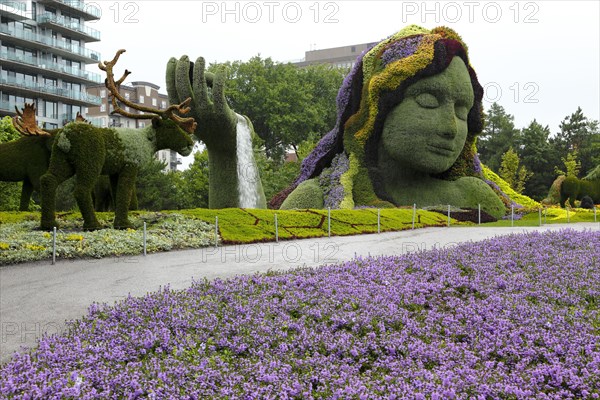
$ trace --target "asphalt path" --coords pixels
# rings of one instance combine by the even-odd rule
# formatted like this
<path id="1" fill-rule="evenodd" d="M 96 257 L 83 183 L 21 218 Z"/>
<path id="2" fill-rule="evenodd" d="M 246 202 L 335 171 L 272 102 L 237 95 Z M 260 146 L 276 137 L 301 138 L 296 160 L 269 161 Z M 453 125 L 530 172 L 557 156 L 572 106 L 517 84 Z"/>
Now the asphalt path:
<path id="1" fill-rule="evenodd" d="M 451 247 L 463 242 L 477 241 L 505 234 L 564 229 L 589 230 L 600 230 L 599 223 L 579 223 L 567 225 L 546 225 L 542 227 L 466 227 L 430 228 L 366 235 L 310 239 L 177 251 L 137 256 L 91 260 L 62 260 L 53 265 L 48 261 L 0 266 L 0 363 L 6 362 L 15 351 L 26 351 L 25 347 L 33 347 L 44 334 L 61 334 L 67 330 L 66 321 L 77 319 L 87 314 L 88 306 L 94 302 L 113 304 L 129 296 L 142 296 L 167 285 L 172 289 L 183 289 L 190 286 L 193 280 L 225 278 L 243 274 L 250 274 L 344 262 L 358 256 L 399 255 L 417 251 Z"/>

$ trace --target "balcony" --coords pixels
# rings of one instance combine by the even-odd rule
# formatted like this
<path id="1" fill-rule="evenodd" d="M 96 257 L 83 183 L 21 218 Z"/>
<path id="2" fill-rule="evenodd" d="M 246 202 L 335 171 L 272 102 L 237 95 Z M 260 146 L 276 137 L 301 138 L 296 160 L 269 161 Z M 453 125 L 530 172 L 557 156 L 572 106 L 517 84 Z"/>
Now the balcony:
<path id="1" fill-rule="evenodd" d="M 36 21 L 41 26 L 48 26 L 58 31 L 66 33 L 76 39 L 83 40 L 87 42 L 98 41 L 100 40 L 100 32 L 96 30 L 78 22 L 72 22 L 63 16 L 59 16 L 48 12 L 37 16 Z"/>
<path id="2" fill-rule="evenodd" d="M 0 0 L 0 16 L 6 16 L 18 21 L 32 18 L 31 17 L 31 9 L 27 11 L 27 3 L 25 2 Z"/>
<path id="3" fill-rule="evenodd" d="M 68 66 L 51 61 L 26 55 L 18 55 L 12 52 L 0 51 L 0 57 L 3 61 L 3 65 L 9 66 L 16 63 L 22 70 L 37 73 L 43 73 L 48 76 L 65 77 L 65 75 L 69 76 L 70 80 L 79 83 L 93 83 L 97 84 L 102 83 L 102 75 L 87 71 L 88 70 Z"/>
<path id="4" fill-rule="evenodd" d="M 55 39 L 48 35 L 44 35 L 18 28 L 10 28 L 5 25 L 0 25 L 0 41 L 8 43 L 13 43 L 25 47 L 42 49 L 47 51 L 50 49 L 54 53 L 75 61 L 83 62 L 87 64 L 96 63 L 100 61 L 100 53 L 93 51 L 81 46 L 68 43 L 62 39 Z"/>
<path id="5" fill-rule="evenodd" d="M 83 1 L 77 0 L 38 0 L 38 3 L 49 4 L 54 6 L 68 11 L 72 15 L 82 18 L 87 21 L 100 19 L 101 15 L 101 10 L 97 7 L 91 4 L 87 4 Z"/>
<path id="6" fill-rule="evenodd" d="M 14 77 L 4 77 L 0 79 L 0 89 L 9 92 L 21 93 L 31 97 L 38 97 L 54 101 L 66 102 L 78 105 L 87 106 L 97 106 L 101 104 L 101 98 L 91 95 L 86 92 L 75 91 L 52 85 L 45 85 L 30 80 L 18 79 Z"/>
<path id="7" fill-rule="evenodd" d="M 9 102 L 5 101 L 0 101 L 0 110 L 3 114 L 16 115 L 15 106 L 16 106 L 20 109 L 24 109 L 24 103 Z"/>

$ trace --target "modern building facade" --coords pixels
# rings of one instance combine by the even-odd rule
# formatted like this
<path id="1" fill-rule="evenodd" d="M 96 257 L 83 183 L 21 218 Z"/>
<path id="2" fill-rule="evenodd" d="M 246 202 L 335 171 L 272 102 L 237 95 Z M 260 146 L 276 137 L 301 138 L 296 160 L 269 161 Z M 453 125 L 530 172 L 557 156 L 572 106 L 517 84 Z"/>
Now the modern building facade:
<path id="1" fill-rule="evenodd" d="M 324 49 L 306 51 L 304 59 L 301 61 L 293 63 L 295 65 L 301 67 L 318 64 L 328 64 L 338 68 L 343 68 L 350 69 L 354 64 L 358 56 L 364 51 L 369 49 L 378 42 L 371 42 L 373 43 L 368 43 L 353 45 Z"/>
<path id="2" fill-rule="evenodd" d="M 112 101 L 107 89 L 103 83 L 101 84 L 89 85 L 87 89 L 89 96 L 100 99 L 100 103 L 96 105 L 88 107 L 86 111 L 86 119 L 96 126 L 103 127 L 143 128 L 152 121 L 146 120 L 135 119 L 116 114 L 112 114 L 113 110 Z M 127 85 L 120 85 L 120 93 L 125 99 L 137 104 L 148 107 L 164 110 L 169 106 L 168 95 L 159 93 L 160 87 L 152 83 L 141 81 L 137 81 Z M 181 164 L 181 159 L 174 150 L 160 150 L 155 157 L 167 164 L 165 171 L 176 171 L 177 165 Z M 122 107 L 126 112 L 137 113 L 137 111 L 123 105 Z"/>
<path id="3" fill-rule="evenodd" d="M 15 115 L 15 106 L 21 109 L 25 102 L 36 104 L 38 124 L 48 129 L 61 127 L 75 118 L 78 111 L 84 114 L 85 108 L 99 104 L 100 98 L 88 95 L 87 85 L 100 83 L 104 80 L 99 73 L 90 72 L 85 69 L 86 64 L 97 63 L 100 59 L 99 53 L 86 48 L 86 43 L 100 41 L 100 32 L 86 25 L 87 21 L 99 20 L 100 10 L 96 7 L 77 0 L 40 0 L 30 1 L 0 0 L 0 117 Z"/>

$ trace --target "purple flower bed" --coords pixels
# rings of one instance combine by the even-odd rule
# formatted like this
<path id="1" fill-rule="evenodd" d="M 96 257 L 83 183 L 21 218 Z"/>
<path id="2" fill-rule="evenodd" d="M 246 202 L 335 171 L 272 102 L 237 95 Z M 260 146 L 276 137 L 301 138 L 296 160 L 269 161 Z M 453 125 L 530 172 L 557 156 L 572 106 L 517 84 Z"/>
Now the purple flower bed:
<path id="1" fill-rule="evenodd" d="M 341 265 L 197 283 L 185 291 L 162 290 L 142 298 L 130 298 L 113 307 L 92 305 L 89 316 L 74 323 L 68 335 L 43 339 L 33 354 L 17 356 L 0 370 L 0 393 L 3 398 L 177 398 L 206 399 L 401 399 L 542 399 L 599 398 L 600 389 L 600 232 L 565 231 L 502 237 L 452 248 L 395 257 L 357 259 Z"/>

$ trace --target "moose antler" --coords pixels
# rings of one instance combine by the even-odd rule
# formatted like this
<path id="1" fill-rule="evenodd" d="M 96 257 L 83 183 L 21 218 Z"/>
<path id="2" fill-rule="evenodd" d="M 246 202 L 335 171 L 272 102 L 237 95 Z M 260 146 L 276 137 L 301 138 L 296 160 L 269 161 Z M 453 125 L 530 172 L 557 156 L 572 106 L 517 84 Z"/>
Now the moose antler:
<path id="1" fill-rule="evenodd" d="M 24 107 L 21 112 L 15 105 L 15 109 L 17 114 L 18 115 L 13 117 L 12 121 L 14 126 L 20 134 L 27 136 L 51 136 L 51 134 L 37 126 L 37 123 L 35 117 L 35 107 L 34 103 L 25 103 Z"/>
<path id="2" fill-rule="evenodd" d="M 98 65 L 100 69 L 106 72 L 107 76 L 105 84 L 112 96 L 112 103 L 114 112 L 133 119 L 150 119 L 159 116 L 163 118 L 168 118 L 174 121 L 186 131 L 189 133 L 194 133 L 197 124 L 192 117 L 184 118 L 176 114 L 176 112 L 183 115 L 190 111 L 190 106 L 191 98 L 188 98 L 180 104 L 172 105 L 165 110 L 161 110 L 137 104 L 126 99 L 120 94 L 119 90 L 121 84 L 131 72 L 126 69 L 123 75 L 119 80 L 115 81 L 114 78 L 113 68 L 117 62 L 121 54 L 127 50 L 121 49 L 116 54 L 112 61 L 100 62 Z M 117 100 L 123 104 L 134 109 L 144 112 L 146 114 L 135 114 L 127 112 L 120 107 Z"/>

